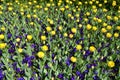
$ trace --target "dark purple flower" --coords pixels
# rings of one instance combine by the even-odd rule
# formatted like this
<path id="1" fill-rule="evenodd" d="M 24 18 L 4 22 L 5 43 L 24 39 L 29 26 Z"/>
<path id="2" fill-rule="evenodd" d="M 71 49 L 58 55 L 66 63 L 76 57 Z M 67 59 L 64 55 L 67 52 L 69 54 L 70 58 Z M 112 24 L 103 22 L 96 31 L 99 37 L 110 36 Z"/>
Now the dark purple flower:
<path id="1" fill-rule="evenodd" d="M 2 70 L 0 70 L 0 80 L 4 80 L 3 79 L 5 75 L 4 75 Z"/>
<path id="2" fill-rule="evenodd" d="M 76 52 L 76 48 L 73 48 L 72 52 Z"/>
<path id="3" fill-rule="evenodd" d="M 70 65 L 70 61 L 69 57 L 66 61 L 66 63 L 69 67 Z"/>
<path id="4" fill-rule="evenodd" d="M 21 77 L 16 80 L 26 80 L 22 77 Z"/>
<path id="5" fill-rule="evenodd" d="M 16 69 L 17 67 L 17 62 L 15 62 L 11 65 L 13 65 L 13 69 Z"/>
<path id="6" fill-rule="evenodd" d="M 46 64 L 45 67 L 46 69 L 49 68 L 48 64 Z"/>
<path id="7" fill-rule="evenodd" d="M 20 68 L 16 68 L 16 72 L 19 73 L 21 72 Z"/>
<path id="8" fill-rule="evenodd" d="M 75 77 L 73 76 L 69 79 L 71 80 L 75 80 Z"/>
<path id="9" fill-rule="evenodd" d="M 83 73 L 79 76 L 80 78 L 80 80 L 84 80 L 85 76 L 85 74 Z"/>
<path id="10" fill-rule="evenodd" d="M 90 69 L 92 65 L 90 64 L 88 64 L 86 65 L 87 69 Z"/>
<path id="11" fill-rule="evenodd" d="M 77 64 L 73 63 L 72 69 L 74 69 L 76 65 Z"/>
<path id="12" fill-rule="evenodd" d="M 100 80 L 100 79 L 97 75 L 92 78 L 95 80 Z"/>
<path id="13" fill-rule="evenodd" d="M 79 76 L 80 76 L 81 73 L 78 71 L 76 71 L 76 75 Z"/>
<path id="14" fill-rule="evenodd" d="M 88 50 L 86 50 L 85 53 L 86 54 L 82 57 L 87 58 L 87 56 L 88 56 L 92 53 Z"/>
<path id="15" fill-rule="evenodd" d="M 93 71 L 93 72 L 96 76 L 98 73 L 97 71 Z"/>
<path id="16" fill-rule="evenodd" d="M 83 35 L 83 28 L 80 28 L 80 34 Z"/>
<path id="17" fill-rule="evenodd" d="M 53 60 L 55 56 L 55 55 L 53 52 L 52 57 Z"/>
<path id="18" fill-rule="evenodd" d="M 119 54 L 120 52 L 119 50 L 116 50 L 116 54 Z"/>
<path id="19" fill-rule="evenodd" d="M 88 74 L 89 70 L 85 70 L 84 73 L 87 74 Z"/>
<path id="20" fill-rule="evenodd" d="M 64 75 L 65 74 L 60 73 L 58 76 L 58 78 L 63 79 Z"/>
<path id="21" fill-rule="evenodd" d="M 33 56 L 30 56 L 31 61 L 32 60 L 36 57 L 32 55 Z"/>
<path id="22" fill-rule="evenodd" d="M 2 50 L 0 50 L 0 56 L 2 56 Z"/>
<path id="23" fill-rule="evenodd" d="M 80 40 L 78 40 L 77 39 L 76 44 L 79 44 L 80 42 Z"/>
<path id="24" fill-rule="evenodd" d="M 12 47 L 8 49 L 9 54 L 10 53 L 14 53 L 15 52 L 15 48 L 12 48 Z"/>
<path id="25" fill-rule="evenodd" d="M 5 65 L 2 63 L 0 63 L 0 69 Z"/>
<path id="26" fill-rule="evenodd" d="M 98 48 L 98 52 L 101 52 L 101 48 Z"/>
<path id="27" fill-rule="evenodd" d="M 24 69 L 23 71 L 22 69 L 20 72 L 21 75 L 24 75 L 25 73 Z"/>
<path id="28" fill-rule="evenodd" d="M 30 80 L 35 80 L 34 77 L 31 77 Z"/>
<path id="29" fill-rule="evenodd" d="M 33 64 L 33 62 L 29 60 L 27 63 L 28 63 L 28 67 L 31 67 Z"/>
<path id="30" fill-rule="evenodd" d="M 34 43 L 33 45 L 32 43 L 31 48 L 36 48 L 37 47 Z"/>
<path id="31" fill-rule="evenodd" d="M 25 29 L 23 28 L 22 27 L 22 32 L 25 33 Z"/>
<path id="32" fill-rule="evenodd" d="M 10 33 L 9 34 L 8 32 L 7 37 L 9 40 L 12 36 L 12 34 Z"/>
<path id="33" fill-rule="evenodd" d="M 31 61 L 31 57 L 28 56 L 30 55 L 25 55 L 25 57 L 22 61 L 22 64 L 27 63 L 29 61 Z"/>

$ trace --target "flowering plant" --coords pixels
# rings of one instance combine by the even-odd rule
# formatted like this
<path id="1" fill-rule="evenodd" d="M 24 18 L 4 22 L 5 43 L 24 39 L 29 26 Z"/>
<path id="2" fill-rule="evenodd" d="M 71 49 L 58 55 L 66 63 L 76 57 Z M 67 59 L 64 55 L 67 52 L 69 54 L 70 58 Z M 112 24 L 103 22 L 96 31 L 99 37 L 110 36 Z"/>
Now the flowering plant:
<path id="1" fill-rule="evenodd" d="M 101 1 L 101 0 L 47 0 L 31 0 L 25 1 L 27 0 L 0 0 L 0 80 L 104 80 L 102 79 L 109 80 L 119 80 L 120 78 L 120 20 L 120 4 L 118 0 L 109 0 L 111 1 L 105 0 Z"/>

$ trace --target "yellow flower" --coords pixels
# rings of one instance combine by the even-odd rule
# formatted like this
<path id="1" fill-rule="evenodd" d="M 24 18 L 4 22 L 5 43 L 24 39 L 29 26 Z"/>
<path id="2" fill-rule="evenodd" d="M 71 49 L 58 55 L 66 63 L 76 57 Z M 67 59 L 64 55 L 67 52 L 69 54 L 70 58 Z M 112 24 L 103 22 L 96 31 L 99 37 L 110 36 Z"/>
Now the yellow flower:
<path id="1" fill-rule="evenodd" d="M 76 17 L 79 17 L 79 14 L 76 14 Z"/>
<path id="2" fill-rule="evenodd" d="M 22 53 L 23 51 L 22 47 L 21 49 L 20 47 L 18 50 L 19 53 Z"/>
<path id="3" fill-rule="evenodd" d="M 47 21 L 50 22 L 50 18 L 47 18 Z"/>
<path id="4" fill-rule="evenodd" d="M 88 3 L 92 5 L 94 3 L 92 1 L 88 1 L 90 2 Z"/>
<path id="5" fill-rule="evenodd" d="M 33 26 L 34 24 L 34 22 L 30 22 L 30 25 Z"/>
<path id="6" fill-rule="evenodd" d="M 87 22 L 88 20 L 88 18 L 84 18 L 84 21 Z"/>
<path id="7" fill-rule="evenodd" d="M 32 2 L 37 3 L 37 1 L 35 0 Z"/>
<path id="8" fill-rule="evenodd" d="M 112 26 L 108 25 L 107 28 L 109 30 L 113 29 L 112 28 Z"/>
<path id="9" fill-rule="evenodd" d="M 68 9 L 69 7 L 70 6 L 66 5 L 65 8 Z"/>
<path id="10" fill-rule="evenodd" d="M 41 51 L 37 53 L 37 55 L 39 58 L 43 58 L 44 56 L 44 52 Z"/>
<path id="11" fill-rule="evenodd" d="M 43 9 L 46 11 L 48 11 L 48 8 L 46 7 Z"/>
<path id="12" fill-rule="evenodd" d="M 88 4 L 88 2 L 86 1 L 83 3 Z"/>
<path id="13" fill-rule="evenodd" d="M 97 29 L 97 27 L 95 26 L 93 26 L 92 30 L 96 31 Z"/>
<path id="14" fill-rule="evenodd" d="M 73 34 L 69 34 L 69 38 L 73 38 Z"/>
<path id="15" fill-rule="evenodd" d="M 107 27 L 107 23 L 103 23 L 104 28 L 106 25 Z"/>
<path id="16" fill-rule="evenodd" d="M 97 11 L 97 9 L 93 9 L 93 12 L 96 13 Z"/>
<path id="17" fill-rule="evenodd" d="M 53 4 L 52 2 L 52 6 L 55 6 L 54 2 Z"/>
<path id="18" fill-rule="evenodd" d="M 90 14 L 91 13 L 87 12 L 86 15 L 89 16 Z"/>
<path id="19" fill-rule="evenodd" d="M 73 9 L 73 12 L 76 12 L 76 9 Z"/>
<path id="20" fill-rule="evenodd" d="M 76 50 L 81 50 L 82 48 L 82 46 L 81 45 L 77 45 L 76 48 Z"/>
<path id="21" fill-rule="evenodd" d="M 28 13 L 27 18 L 31 18 L 31 15 L 29 14 Z"/>
<path id="22" fill-rule="evenodd" d="M 113 18 L 111 16 L 107 16 L 107 19 L 110 20 Z"/>
<path id="23" fill-rule="evenodd" d="M 72 4 L 72 1 L 68 2 L 71 4 Z"/>
<path id="24" fill-rule="evenodd" d="M 37 18 L 37 15 L 35 14 L 32 16 L 35 18 Z"/>
<path id="25" fill-rule="evenodd" d="M 0 10 L 0 15 L 3 14 L 2 10 L 1 12 Z"/>
<path id="26" fill-rule="evenodd" d="M 4 39 L 4 35 L 2 34 L 0 34 L 0 40 Z"/>
<path id="27" fill-rule="evenodd" d="M 78 5 L 82 5 L 82 1 L 81 3 L 79 0 Z"/>
<path id="28" fill-rule="evenodd" d="M 95 21 L 97 21 L 97 18 L 95 17 L 92 19 Z"/>
<path id="29" fill-rule="evenodd" d="M 104 28 L 102 28 L 101 31 L 102 33 L 106 33 L 108 31 Z"/>
<path id="30" fill-rule="evenodd" d="M 73 57 L 70 58 L 71 62 L 75 63 L 77 61 L 76 57 L 71 56 Z"/>
<path id="31" fill-rule="evenodd" d="M 41 36 L 41 40 L 45 41 L 46 40 L 46 36 L 42 35 L 44 36 Z"/>
<path id="32" fill-rule="evenodd" d="M 64 11 L 66 9 L 64 8 L 60 8 L 61 11 Z"/>
<path id="33" fill-rule="evenodd" d="M 112 6 L 116 6 L 116 1 L 113 1 L 112 4 Z"/>
<path id="34" fill-rule="evenodd" d="M 82 26 L 82 24 L 79 24 L 79 28 L 83 27 Z"/>
<path id="35" fill-rule="evenodd" d="M 32 35 L 27 35 L 27 39 L 29 40 L 32 40 Z"/>
<path id="36" fill-rule="evenodd" d="M 57 33 L 55 31 L 51 31 L 51 35 L 55 35 Z"/>
<path id="37" fill-rule="evenodd" d="M 76 22 L 79 22 L 79 19 L 77 19 Z"/>
<path id="38" fill-rule="evenodd" d="M 117 37 L 115 38 L 119 37 L 119 33 L 114 33 L 114 37 Z"/>
<path id="39" fill-rule="evenodd" d="M 76 33 L 77 31 L 77 29 L 76 28 L 72 28 L 71 31 L 72 33 Z"/>
<path id="40" fill-rule="evenodd" d="M 34 6 L 39 9 L 41 7 L 38 5 Z"/>
<path id="41" fill-rule="evenodd" d="M 99 1 L 96 1 L 96 4 L 99 4 Z"/>
<path id="42" fill-rule="evenodd" d="M 24 15 L 24 12 L 21 12 L 21 15 Z"/>
<path id="43" fill-rule="evenodd" d="M 60 4 L 62 3 L 58 2 L 58 6 L 62 5 Z"/>
<path id="44" fill-rule="evenodd" d="M 92 27 L 90 24 L 87 24 L 87 30 L 90 30 Z"/>
<path id="45" fill-rule="evenodd" d="M 106 36 L 107 38 L 111 38 L 112 36 L 112 34 L 111 33 L 107 33 Z"/>
<path id="46" fill-rule="evenodd" d="M 112 68 L 112 67 L 116 66 L 115 65 L 114 61 L 108 61 L 107 66 L 108 64 L 108 67 Z"/>
<path id="47" fill-rule="evenodd" d="M 116 26 L 118 27 L 115 29 L 120 30 L 120 26 Z"/>
<path id="48" fill-rule="evenodd" d="M 8 11 L 12 11 L 14 9 L 12 7 L 8 7 Z"/>
<path id="49" fill-rule="evenodd" d="M 79 11 L 82 9 L 78 8 L 78 12 Z"/>
<path id="50" fill-rule="evenodd" d="M 57 28 L 61 31 L 63 29 L 62 26 L 60 26 Z"/>
<path id="51" fill-rule="evenodd" d="M 71 17 L 73 15 L 69 14 L 68 13 L 68 17 Z"/>
<path id="52" fill-rule="evenodd" d="M 43 51 L 47 51 L 48 50 L 48 46 L 44 45 L 43 47 L 42 45 L 42 49 Z"/>
<path id="53" fill-rule="evenodd" d="M 50 32 L 52 30 L 50 26 L 47 26 L 46 28 L 47 32 Z"/>
<path id="54" fill-rule="evenodd" d="M 33 4 L 31 3 L 33 2 L 28 2 L 29 5 Z"/>
<path id="55" fill-rule="evenodd" d="M 103 21 L 100 19 L 98 19 L 98 23 L 101 23 Z"/>
<path id="56" fill-rule="evenodd" d="M 114 21 L 118 21 L 118 17 L 116 16 L 112 19 L 114 19 Z"/>
<path id="57" fill-rule="evenodd" d="M 51 21 L 48 23 L 53 24 L 53 20 L 49 20 Z"/>
<path id="58" fill-rule="evenodd" d="M 108 10 L 104 8 L 103 11 L 103 12 L 107 12 Z"/>
<path id="59" fill-rule="evenodd" d="M 93 52 L 97 49 L 93 46 L 89 46 L 91 47 L 89 48 L 90 52 Z"/>
<path id="60" fill-rule="evenodd" d="M 91 7 L 94 9 L 96 9 L 96 6 L 94 5 Z"/>
<path id="61" fill-rule="evenodd" d="M 69 35 L 66 33 L 63 34 L 65 38 L 66 37 Z"/>
<path id="62" fill-rule="evenodd" d="M 16 41 L 19 42 L 20 42 L 20 38 L 17 38 Z"/>
<path id="63" fill-rule="evenodd" d="M 107 3 L 107 0 L 104 0 L 104 3 Z"/>
<path id="64" fill-rule="evenodd" d="M 99 7 L 102 7 L 102 4 L 99 4 Z"/>
<path id="65" fill-rule="evenodd" d="M 46 6 L 49 7 L 52 5 L 49 3 L 47 3 Z"/>
<path id="66" fill-rule="evenodd" d="M 5 48 L 7 44 L 5 43 L 0 43 L 0 49 L 1 49 Z"/>

